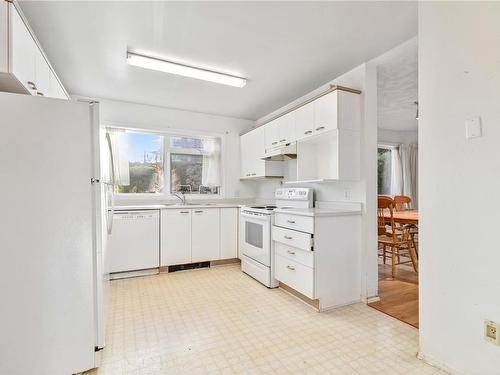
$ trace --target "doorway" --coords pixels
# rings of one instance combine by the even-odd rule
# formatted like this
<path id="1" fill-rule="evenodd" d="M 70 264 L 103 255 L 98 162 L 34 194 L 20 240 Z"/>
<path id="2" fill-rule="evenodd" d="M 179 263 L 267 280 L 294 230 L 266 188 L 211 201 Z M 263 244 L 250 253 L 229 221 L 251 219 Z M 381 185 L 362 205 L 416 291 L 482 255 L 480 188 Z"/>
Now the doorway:
<path id="1" fill-rule="evenodd" d="M 392 200 L 395 205 L 383 210 L 384 222 L 379 221 L 378 293 L 380 300 L 368 304 L 372 307 L 417 328 L 419 324 L 418 309 L 418 137 L 418 56 L 417 42 L 416 38 L 382 55 L 377 68 L 377 121 L 378 125 L 377 174 L 377 196 Z M 396 265 L 391 264 L 394 256 Z"/>

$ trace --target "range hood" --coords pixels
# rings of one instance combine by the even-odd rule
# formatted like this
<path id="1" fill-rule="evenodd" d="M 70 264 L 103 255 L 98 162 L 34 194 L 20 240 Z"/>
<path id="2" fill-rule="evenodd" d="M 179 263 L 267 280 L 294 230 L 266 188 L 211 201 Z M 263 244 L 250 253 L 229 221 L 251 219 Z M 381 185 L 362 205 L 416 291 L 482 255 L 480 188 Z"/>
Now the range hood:
<path id="1" fill-rule="evenodd" d="M 296 141 L 285 145 L 281 147 L 272 149 L 266 152 L 265 156 L 261 159 L 272 161 L 284 161 L 298 158 L 297 157 L 297 146 Z"/>

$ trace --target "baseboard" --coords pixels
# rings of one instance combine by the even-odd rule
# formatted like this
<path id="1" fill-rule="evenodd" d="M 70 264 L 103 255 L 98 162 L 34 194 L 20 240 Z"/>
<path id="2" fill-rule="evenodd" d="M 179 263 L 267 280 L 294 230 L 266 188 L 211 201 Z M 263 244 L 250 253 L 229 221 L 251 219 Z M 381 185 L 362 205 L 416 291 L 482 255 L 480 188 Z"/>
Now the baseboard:
<path id="1" fill-rule="evenodd" d="M 210 262 L 210 266 L 218 266 L 223 265 L 240 263 L 241 262 L 239 258 L 231 258 L 229 259 L 215 260 Z"/>
<path id="2" fill-rule="evenodd" d="M 451 368 L 445 364 L 430 357 L 425 355 L 419 351 L 417 354 L 417 358 L 429 365 L 440 370 L 442 370 L 450 374 L 451 375 L 466 375 L 463 373 L 458 371 L 458 370 Z"/>
<path id="3" fill-rule="evenodd" d="M 368 304 L 376 302 L 379 302 L 380 301 L 380 297 L 378 296 L 372 296 L 374 297 L 369 297 L 365 299 L 365 303 Z"/>
<path id="4" fill-rule="evenodd" d="M 317 299 L 313 300 L 304 295 L 285 284 L 279 282 L 279 288 L 297 298 L 303 302 L 319 311 L 319 300 Z"/>
<path id="5" fill-rule="evenodd" d="M 134 277 L 149 276 L 158 274 L 160 272 L 158 268 L 152 268 L 154 269 L 150 269 L 131 271 L 112 273 L 110 275 L 110 280 L 115 280 Z"/>

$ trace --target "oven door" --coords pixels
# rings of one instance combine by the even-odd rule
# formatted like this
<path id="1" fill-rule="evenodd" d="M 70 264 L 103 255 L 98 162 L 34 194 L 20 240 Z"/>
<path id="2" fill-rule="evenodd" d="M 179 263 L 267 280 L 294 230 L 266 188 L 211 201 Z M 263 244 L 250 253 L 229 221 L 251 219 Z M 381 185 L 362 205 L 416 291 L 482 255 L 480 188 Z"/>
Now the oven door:
<path id="1" fill-rule="evenodd" d="M 241 230 L 240 241 L 240 249 L 242 254 L 270 268 L 271 256 L 271 216 L 263 214 L 255 214 L 241 211 L 240 216 L 240 226 Z"/>

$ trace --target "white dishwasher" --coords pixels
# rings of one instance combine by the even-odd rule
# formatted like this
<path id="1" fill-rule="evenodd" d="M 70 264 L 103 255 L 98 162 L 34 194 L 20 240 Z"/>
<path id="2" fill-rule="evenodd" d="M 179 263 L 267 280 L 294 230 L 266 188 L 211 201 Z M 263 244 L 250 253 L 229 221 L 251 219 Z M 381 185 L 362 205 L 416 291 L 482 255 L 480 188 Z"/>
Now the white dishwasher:
<path id="1" fill-rule="evenodd" d="M 146 274 L 150 274 L 152 269 L 157 272 L 159 265 L 159 252 L 160 246 L 159 235 L 159 210 L 148 210 L 138 211 L 130 210 L 128 211 L 115 211 L 113 219 L 113 228 L 112 233 L 109 238 L 108 247 L 109 271 L 111 274 L 111 278 L 117 278 L 144 274 L 144 272 L 137 272 L 127 275 L 118 275 L 118 273 L 149 270 Z"/>

